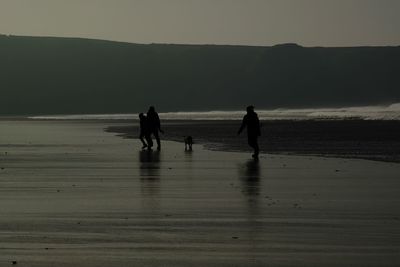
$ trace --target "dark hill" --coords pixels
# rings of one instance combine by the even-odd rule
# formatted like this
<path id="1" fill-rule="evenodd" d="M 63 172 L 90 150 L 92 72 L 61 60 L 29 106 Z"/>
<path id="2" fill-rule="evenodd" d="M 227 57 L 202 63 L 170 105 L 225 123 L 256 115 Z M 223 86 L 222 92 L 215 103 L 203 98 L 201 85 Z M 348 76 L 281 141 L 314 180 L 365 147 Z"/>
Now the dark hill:
<path id="1" fill-rule="evenodd" d="M 305 48 L 294 44 L 289 44 L 266 47 L 199 45 L 176 45 L 158 44 L 144 45 L 95 40 L 66 38 L 0 36 L 0 114 L 49 114 L 72 113 L 122 113 L 146 110 L 149 105 L 156 105 L 160 111 L 193 110 L 221 110 L 242 108 L 250 103 L 259 108 L 340 106 L 363 105 L 400 102 L 400 47 L 309 48 Z"/>

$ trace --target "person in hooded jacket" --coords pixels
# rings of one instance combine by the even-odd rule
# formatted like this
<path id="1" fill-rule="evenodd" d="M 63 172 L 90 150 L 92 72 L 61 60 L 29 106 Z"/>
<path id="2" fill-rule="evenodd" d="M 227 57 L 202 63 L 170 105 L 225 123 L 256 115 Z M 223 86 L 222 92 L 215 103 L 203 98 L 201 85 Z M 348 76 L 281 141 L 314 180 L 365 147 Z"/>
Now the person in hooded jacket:
<path id="1" fill-rule="evenodd" d="M 246 109 L 247 113 L 243 118 L 241 126 L 238 131 L 238 136 L 245 129 L 243 128 L 247 128 L 248 143 L 250 147 L 254 148 L 254 152 L 252 156 L 253 158 L 258 159 L 259 151 L 258 138 L 261 134 L 260 125 L 259 119 L 257 114 L 254 110 L 254 106 L 248 106 Z"/>

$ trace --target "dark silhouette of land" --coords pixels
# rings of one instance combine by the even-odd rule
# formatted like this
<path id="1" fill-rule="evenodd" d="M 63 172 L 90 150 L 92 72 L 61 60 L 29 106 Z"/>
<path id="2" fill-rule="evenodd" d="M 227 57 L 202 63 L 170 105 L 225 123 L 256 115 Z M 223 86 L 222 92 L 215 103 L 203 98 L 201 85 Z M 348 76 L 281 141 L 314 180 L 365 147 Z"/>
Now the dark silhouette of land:
<path id="1" fill-rule="evenodd" d="M 147 109 L 147 103 L 153 103 L 160 111 L 230 109 L 241 109 L 244 103 L 252 103 L 258 108 L 348 106 L 400 102 L 400 47 L 307 48 L 292 44 L 263 47 L 211 45 L 178 45 L 156 44 L 145 45 L 86 39 L 35 37 L 0 36 L 0 115 L 87 113 L 119 113 L 138 112 Z"/>

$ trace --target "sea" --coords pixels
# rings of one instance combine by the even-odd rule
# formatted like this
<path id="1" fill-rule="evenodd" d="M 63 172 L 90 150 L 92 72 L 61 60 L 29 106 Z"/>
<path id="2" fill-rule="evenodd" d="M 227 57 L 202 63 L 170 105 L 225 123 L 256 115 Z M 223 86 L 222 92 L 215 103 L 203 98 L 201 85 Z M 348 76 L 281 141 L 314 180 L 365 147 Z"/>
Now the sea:
<path id="1" fill-rule="evenodd" d="M 343 107 L 337 108 L 313 108 L 291 109 L 286 108 L 270 109 L 263 109 L 259 110 L 256 108 L 258 115 L 261 120 L 348 120 L 352 119 L 359 120 L 400 120 L 400 102 L 395 104 L 376 106 Z M 240 110 L 234 110 L 232 111 L 202 111 L 162 112 L 159 113 L 160 118 L 164 120 L 241 120 L 246 111 Z M 29 117 L 30 119 L 51 120 L 134 120 L 138 118 L 138 114 L 133 113 L 131 114 L 85 114 L 63 115 L 51 115 L 35 116 Z"/>

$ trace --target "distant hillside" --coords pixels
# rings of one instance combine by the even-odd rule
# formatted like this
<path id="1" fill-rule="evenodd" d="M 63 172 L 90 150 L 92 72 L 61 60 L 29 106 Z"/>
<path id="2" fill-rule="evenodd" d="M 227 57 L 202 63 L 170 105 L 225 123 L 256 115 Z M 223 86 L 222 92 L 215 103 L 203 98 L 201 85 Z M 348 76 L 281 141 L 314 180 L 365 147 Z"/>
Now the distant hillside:
<path id="1" fill-rule="evenodd" d="M 221 110 L 242 108 L 251 103 L 258 108 L 344 106 L 400 102 L 400 47 L 315 48 L 306 48 L 291 44 L 266 47 L 199 45 L 174 45 L 158 44 L 144 45 L 85 39 L 3 36 L 0 39 L 0 114 L 49 114 L 72 113 L 126 113 L 146 110 L 149 105 L 156 105 L 160 111 L 193 110 Z"/>

